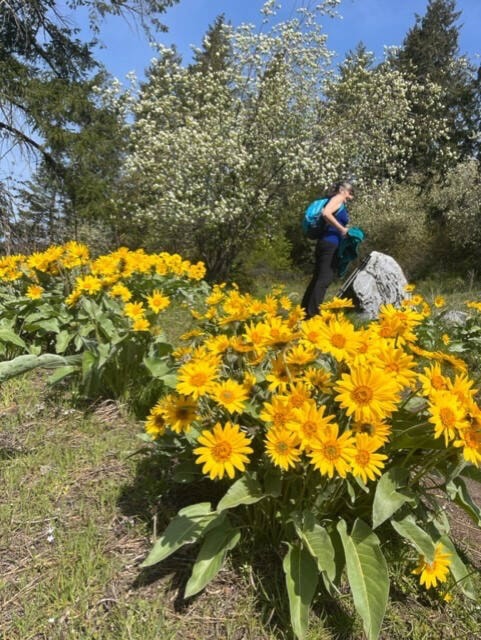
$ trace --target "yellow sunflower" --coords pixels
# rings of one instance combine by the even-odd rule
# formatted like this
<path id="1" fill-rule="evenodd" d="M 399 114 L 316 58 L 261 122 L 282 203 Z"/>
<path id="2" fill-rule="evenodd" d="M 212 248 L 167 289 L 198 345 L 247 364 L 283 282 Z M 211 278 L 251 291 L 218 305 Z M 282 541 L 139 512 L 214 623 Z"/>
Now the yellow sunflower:
<path id="1" fill-rule="evenodd" d="M 384 466 L 384 462 L 388 457 L 383 454 L 375 453 L 380 446 L 379 440 L 364 433 L 360 433 L 356 435 L 355 445 L 356 449 L 351 462 L 353 476 L 360 477 L 365 484 L 370 480 L 375 480 L 376 476 L 381 476 L 381 470 Z"/>
<path id="2" fill-rule="evenodd" d="M 356 421 L 372 421 L 381 420 L 390 415 L 396 409 L 396 404 L 399 399 L 399 387 L 395 380 L 383 371 L 375 367 L 353 366 L 350 373 L 342 374 L 340 381 L 334 386 L 338 394 L 335 398 L 346 411 L 348 416 L 353 416 Z"/>
<path id="3" fill-rule="evenodd" d="M 230 479 L 234 478 L 236 470 L 245 471 L 245 464 L 249 462 L 248 454 L 252 453 L 249 439 L 240 429 L 238 425 L 228 422 L 223 426 L 217 422 L 212 431 L 204 429 L 198 439 L 200 446 L 194 449 L 193 453 L 198 456 L 195 462 L 203 465 L 202 472 L 207 475 L 213 480 L 217 478 L 222 479 L 226 473 Z"/>
<path id="4" fill-rule="evenodd" d="M 164 294 L 159 290 L 154 290 L 151 295 L 147 296 L 147 303 L 150 309 L 156 314 L 162 311 L 170 305 L 170 298 Z"/>
<path id="5" fill-rule="evenodd" d="M 28 287 L 25 296 L 32 300 L 37 300 L 41 298 L 43 294 L 44 290 L 40 285 L 37 285 L 33 284 Z"/>
<path id="6" fill-rule="evenodd" d="M 462 431 L 469 426 L 466 407 L 463 406 L 456 395 L 449 391 L 440 390 L 431 394 L 428 409 L 430 415 L 428 419 L 435 427 L 434 437 L 437 438 L 444 436 L 446 447 L 456 436 L 458 431 Z"/>
<path id="7" fill-rule="evenodd" d="M 223 407 L 230 413 L 239 412 L 240 414 L 243 410 L 248 397 L 248 393 L 245 387 L 241 384 L 232 379 L 228 379 L 221 382 L 212 384 L 212 389 L 209 394 L 217 403 Z"/>
<path id="8" fill-rule="evenodd" d="M 286 470 L 290 467 L 294 467 L 300 458 L 300 449 L 297 447 L 298 441 L 295 435 L 287 429 L 280 427 L 273 427 L 267 431 L 265 445 L 267 454 L 274 464 L 282 469 Z"/>
<path id="9" fill-rule="evenodd" d="M 391 427 L 387 424 L 381 421 L 371 421 L 369 422 L 355 422 L 351 425 L 352 431 L 356 434 L 366 434 L 377 441 L 381 445 L 388 441 L 392 432 Z"/>
<path id="10" fill-rule="evenodd" d="M 438 582 L 441 583 L 446 581 L 449 573 L 449 566 L 451 562 L 451 554 L 444 548 L 442 544 L 436 544 L 433 562 L 428 563 L 423 555 L 420 555 L 417 568 L 412 571 L 413 574 L 420 575 L 420 584 L 425 586 L 428 590 L 432 587 L 436 587 Z"/>
<path id="11" fill-rule="evenodd" d="M 313 400 L 304 403 L 302 407 L 297 409 L 293 408 L 291 417 L 287 423 L 286 427 L 296 434 L 300 442 L 302 449 L 309 449 L 314 446 L 319 437 L 321 437 L 332 424 L 335 419 L 334 415 L 324 415 L 326 408 L 324 405 L 318 408 Z"/>
<path id="12" fill-rule="evenodd" d="M 409 388 L 413 386 L 417 378 L 417 374 L 414 370 L 416 363 L 413 357 L 400 348 L 396 348 L 391 344 L 384 342 L 380 344 L 373 357 L 376 365 L 387 373 L 392 375 L 400 388 Z"/>
<path id="13" fill-rule="evenodd" d="M 149 322 L 146 318 L 142 316 L 138 316 L 133 319 L 132 326 L 133 331 L 138 332 L 148 331 L 150 327 L 150 323 Z"/>
<path id="14" fill-rule="evenodd" d="M 178 372 L 176 390 L 182 395 L 192 396 L 196 399 L 208 393 L 212 390 L 218 374 L 218 365 L 217 361 L 211 362 L 212 361 L 198 358 L 191 361 L 181 366 Z"/>
<path id="15" fill-rule="evenodd" d="M 276 427 L 285 426 L 292 415 L 292 409 L 289 403 L 285 398 L 273 395 L 272 402 L 264 402 L 260 415 L 261 420 Z"/>
<path id="16" fill-rule="evenodd" d="M 334 317 L 320 326 L 319 335 L 316 342 L 316 346 L 325 353 L 331 354 L 338 361 L 349 359 L 356 353 L 358 344 L 356 330 L 353 324 L 349 321 L 342 317 Z"/>
<path id="17" fill-rule="evenodd" d="M 471 425 L 460 432 L 459 439 L 453 441 L 453 445 L 456 447 L 463 447 L 463 456 L 466 461 L 471 463 L 476 466 L 480 466 L 481 460 L 481 427 Z"/>
<path id="18" fill-rule="evenodd" d="M 163 407 L 161 403 L 157 403 L 150 411 L 145 422 L 145 429 L 146 433 L 155 438 L 162 436 L 165 432 L 166 428 L 165 422 L 164 411 Z"/>
<path id="19" fill-rule="evenodd" d="M 314 467 L 319 470 L 322 475 L 328 475 L 329 479 L 333 477 L 335 472 L 341 477 L 345 478 L 351 467 L 352 459 L 355 454 L 354 439 L 351 432 L 347 431 L 338 437 L 338 424 L 333 424 L 322 433 L 318 437 L 317 441 L 308 454 Z"/>
<path id="20" fill-rule="evenodd" d="M 163 398 L 160 404 L 163 410 L 165 421 L 170 429 L 177 433 L 187 432 L 191 427 L 192 423 L 197 417 L 197 403 L 192 397 L 173 394 L 169 394 Z"/>
<path id="21" fill-rule="evenodd" d="M 421 384 L 422 390 L 422 394 L 428 398 L 434 392 L 448 389 L 448 384 L 449 380 L 442 372 L 441 366 L 437 361 L 435 363 L 423 369 L 423 374 L 418 374 L 418 378 Z"/>

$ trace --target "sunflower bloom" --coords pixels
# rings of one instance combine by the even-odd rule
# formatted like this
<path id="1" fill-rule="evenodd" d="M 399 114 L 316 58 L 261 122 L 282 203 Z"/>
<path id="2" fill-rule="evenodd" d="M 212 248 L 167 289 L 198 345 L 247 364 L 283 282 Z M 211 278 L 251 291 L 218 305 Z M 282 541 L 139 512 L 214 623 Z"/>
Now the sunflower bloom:
<path id="1" fill-rule="evenodd" d="M 30 285 L 27 289 L 25 296 L 32 300 L 37 300 L 41 298 L 44 291 L 43 287 L 39 285 Z"/>
<path id="2" fill-rule="evenodd" d="M 300 441 L 302 449 L 310 450 L 316 444 L 318 440 L 332 425 L 335 416 L 331 415 L 324 415 L 325 411 L 325 406 L 317 407 L 314 401 L 305 402 L 301 408 L 293 408 L 291 419 L 287 422 L 287 426 L 291 431 L 295 433 Z"/>
<path id="3" fill-rule="evenodd" d="M 446 581 L 448 576 L 451 554 L 446 551 L 442 544 L 437 544 L 435 548 L 434 559 L 432 563 L 428 563 L 423 555 L 419 556 L 418 566 L 412 572 L 413 574 L 420 575 L 420 584 L 425 586 L 428 590 L 432 587 L 436 587 L 438 582 L 441 583 Z"/>
<path id="4" fill-rule="evenodd" d="M 145 432 L 154 438 L 158 438 L 164 434 L 166 429 L 165 422 L 164 411 L 163 407 L 161 403 L 157 403 L 151 410 L 145 422 Z"/>
<path id="5" fill-rule="evenodd" d="M 335 472 L 344 479 L 351 468 L 352 459 L 356 451 L 353 438 L 351 432 L 347 431 L 338 437 L 338 424 L 333 424 L 325 432 L 320 434 L 315 444 L 312 449 L 308 454 L 314 467 L 319 470 L 322 475 L 328 475 L 329 478 L 333 478 Z"/>
<path id="6" fill-rule="evenodd" d="M 298 462 L 300 458 L 300 451 L 297 446 L 298 440 L 295 435 L 287 429 L 273 427 L 267 431 L 265 444 L 266 450 L 268 456 L 274 464 L 282 469 L 287 470 Z"/>
<path id="7" fill-rule="evenodd" d="M 190 397 L 173 394 L 168 394 L 161 402 L 165 422 L 169 427 L 173 431 L 180 434 L 189 430 L 193 422 L 197 417 L 197 402 Z"/>
<path id="8" fill-rule="evenodd" d="M 175 389 L 182 395 L 192 396 L 196 399 L 212 391 L 218 372 L 218 365 L 216 361 L 212 362 L 201 359 L 195 359 L 181 366 L 178 372 L 178 382 Z"/>
<path id="9" fill-rule="evenodd" d="M 428 409 L 430 414 L 428 421 L 434 425 L 435 429 L 434 438 L 444 437 L 446 447 L 455 437 L 458 431 L 462 431 L 469 426 L 466 409 L 460 402 L 457 396 L 449 391 L 439 391 L 431 395 L 430 401 Z"/>
<path id="10" fill-rule="evenodd" d="M 286 398 L 281 396 L 273 396 L 271 403 L 267 402 L 263 403 L 263 408 L 259 415 L 260 419 L 267 423 L 277 427 L 284 427 L 290 419 L 292 415 L 292 408 Z"/>
<path id="11" fill-rule="evenodd" d="M 383 371 L 374 367 L 359 367 L 352 367 L 350 374 L 343 374 L 335 389 L 339 394 L 335 398 L 346 411 L 348 416 L 352 415 L 356 421 L 382 420 L 395 410 L 399 395 L 399 386 L 394 379 Z"/>
<path id="12" fill-rule="evenodd" d="M 150 327 L 150 323 L 149 322 L 145 317 L 141 316 L 134 318 L 133 320 L 132 327 L 133 331 L 138 332 L 148 331 Z"/>
<path id="13" fill-rule="evenodd" d="M 316 345 L 321 351 L 331 354 L 336 360 L 340 361 L 348 359 L 356 353 L 358 343 L 356 330 L 351 322 L 341 316 L 335 317 L 326 322 L 320 327 Z"/>
<path id="14" fill-rule="evenodd" d="M 248 393 L 245 387 L 241 384 L 231 379 L 229 379 L 224 381 L 214 384 L 210 393 L 213 399 L 230 413 L 239 412 L 240 414 L 243 410 L 248 397 Z"/>
<path id="15" fill-rule="evenodd" d="M 376 452 L 380 445 L 378 440 L 365 433 L 361 433 L 356 436 L 355 446 L 356 450 L 351 462 L 353 476 L 360 477 L 366 485 L 368 480 L 375 480 L 376 476 L 381 476 L 381 470 L 384 466 L 384 461 L 387 460 L 387 456 Z"/>
<path id="16" fill-rule="evenodd" d="M 441 366 L 437 361 L 429 367 L 423 368 L 424 374 L 418 374 L 418 378 L 422 386 L 422 392 L 424 396 L 428 397 L 434 392 L 448 389 L 448 382 L 449 380 L 442 372 Z"/>
<path id="17" fill-rule="evenodd" d="M 195 463 L 203 465 L 202 472 L 207 475 L 213 480 L 217 478 L 222 479 L 226 473 L 230 479 L 234 478 L 236 469 L 243 472 L 249 459 L 247 454 L 252 453 L 249 439 L 240 429 L 238 425 L 227 422 L 223 428 L 220 423 L 216 423 L 212 431 L 203 430 L 197 441 L 201 445 L 192 451 L 198 456 Z"/>
<path id="18" fill-rule="evenodd" d="M 164 294 L 159 290 L 154 290 L 151 295 L 147 296 L 146 300 L 149 307 L 156 314 L 162 311 L 170 305 L 170 298 Z"/>

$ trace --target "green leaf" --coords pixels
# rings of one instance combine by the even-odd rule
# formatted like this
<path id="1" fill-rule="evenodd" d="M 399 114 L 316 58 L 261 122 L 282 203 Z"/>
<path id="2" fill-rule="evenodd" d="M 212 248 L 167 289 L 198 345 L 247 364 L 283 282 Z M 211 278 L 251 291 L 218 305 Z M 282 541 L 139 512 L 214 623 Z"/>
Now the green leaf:
<path id="1" fill-rule="evenodd" d="M 451 556 L 449 568 L 452 575 L 456 581 L 456 583 L 466 596 L 474 600 L 476 600 L 477 595 L 470 576 L 470 572 L 460 558 L 454 545 L 448 536 L 442 536 L 439 541 L 451 554 Z"/>
<path id="2" fill-rule="evenodd" d="M 153 547 L 145 560 L 140 566 L 145 567 L 151 566 L 165 559 L 185 544 L 196 541 L 202 534 L 206 532 L 207 528 L 215 522 L 218 526 L 225 516 L 216 512 L 212 512 L 210 503 L 205 502 L 195 504 L 180 510 L 170 523 L 162 536 L 155 542 Z"/>
<path id="3" fill-rule="evenodd" d="M 397 491 L 397 489 L 406 486 L 409 475 L 408 471 L 399 467 L 393 467 L 381 476 L 377 484 L 373 504 L 373 509 L 372 520 L 374 529 L 391 517 L 397 510 L 407 502 L 412 502 L 413 498 Z"/>
<path id="4" fill-rule="evenodd" d="M 57 369 L 54 373 L 49 376 L 48 381 L 49 384 L 54 384 L 74 373 L 79 371 L 79 367 L 74 365 L 64 366 Z"/>
<path id="5" fill-rule="evenodd" d="M 220 512 L 227 509 L 231 509 L 241 505 L 246 505 L 255 503 L 267 496 L 263 491 L 261 486 L 257 479 L 256 474 L 246 473 L 231 485 L 226 493 L 217 505 L 217 511 Z"/>
<path id="6" fill-rule="evenodd" d="M 299 543 L 295 543 L 289 546 L 288 551 L 283 561 L 283 567 L 285 574 L 287 591 L 289 600 L 290 616 L 293 631 L 297 638 L 301 640 L 305 637 L 308 625 L 309 608 L 317 587 L 318 579 L 318 574 L 316 562 L 307 549 L 301 547 Z"/>
<path id="7" fill-rule="evenodd" d="M 56 343 L 55 350 L 57 354 L 63 354 L 66 350 L 71 341 L 74 337 L 74 334 L 66 330 L 62 330 L 57 334 L 56 339 Z"/>
<path id="8" fill-rule="evenodd" d="M 192 482 L 199 479 L 202 475 L 200 468 L 194 461 L 185 461 L 180 463 L 176 466 L 174 471 L 172 475 L 172 481 L 180 483 L 187 483 Z"/>
<path id="9" fill-rule="evenodd" d="M 154 357 L 146 357 L 142 360 L 144 364 L 154 378 L 161 378 L 165 375 L 171 373 L 171 369 L 168 364 L 164 361 Z"/>
<path id="10" fill-rule="evenodd" d="M 434 543 L 431 537 L 422 529 L 417 525 L 413 515 L 410 514 L 401 519 L 392 519 L 391 524 L 396 531 L 403 537 L 412 543 L 418 551 L 420 553 L 426 558 L 427 562 L 433 562 L 434 556 Z"/>
<path id="11" fill-rule="evenodd" d="M 210 530 L 206 535 L 195 562 L 190 579 L 187 583 L 184 596 L 186 598 L 193 596 L 200 591 L 215 577 L 222 567 L 226 556 L 227 552 L 235 547 L 239 541 L 241 536 L 240 531 L 232 527 L 226 519 L 221 525 Z"/>
<path id="12" fill-rule="evenodd" d="M 19 356 L 8 361 L 0 362 L 0 382 L 24 373 L 38 367 L 53 368 L 68 364 L 68 361 L 63 357 L 59 355 L 53 354 L 34 355 L 33 353 Z"/>
<path id="13" fill-rule="evenodd" d="M 481 510 L 478 505 L 475 504 L 471 497 L 468 489 L 463 479 L 459 477 L 455 477 L 446 486 L 446 490 L 451 500 L 452 500 L 468 513 L 468 514 L 477 525 L 477 526 L 481 527 Z"/>
<path id="14" fill-rule="evenodd" d="M 389 581 L 387 564 L 380 547 L 379 539 L 372 531 L 368 525 L 358 518 L 354 524 L 351 534 L 347 534 L 347 526 L 345 520 L 340 520 L 337 527 L 340 534 L 345 554 L 347 574 L 352 593 L 355 606 L 364 623 L 364 629 L 368 640 L 374 640 L 378 638 L 388 600 L 389 588 Z"/>
<path id="15" fill-rule="evenodd" d="M 278 497 L 281 495 L 282 483 L 282 475 L 280 469 L 269 469 L 264 476 L 264 490 L 267 495 L 274 497 Z"/>
<path id="16" fill-rule="evenodd" d="M 329 534 L 326 529 L 316 522 L 314 515 L 311 512 L 305 511 L 300 514 L 292 514 L 296 531 L 299 537 L 316 561 L 319 572 L 324 571 L 331 582 L 335 582 L 336 576 L 335 551 Z"/>
<path id="17" fill-rule="evenodd" d="M 9 343 L 14 344 L 25 349 L 27 348 L 26 343 L 13 331 L 8 329 L 2 328 L 0 331 L 0 341 Z"/>

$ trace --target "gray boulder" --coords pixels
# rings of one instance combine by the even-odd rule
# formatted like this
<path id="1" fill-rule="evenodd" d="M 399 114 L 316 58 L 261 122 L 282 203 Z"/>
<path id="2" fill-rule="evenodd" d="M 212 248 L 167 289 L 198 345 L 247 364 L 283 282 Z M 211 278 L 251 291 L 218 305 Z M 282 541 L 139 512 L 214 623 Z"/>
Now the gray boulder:
<path id="1" fill-rule="evenodd" d="M 390 303 L 398 308 L 407 296 L 405 289 L 408 282 L 399 264 L 391 256 L 373 250 L 367 261 L 353 279 L 346 294 L 353 299 L 359 311 L 369 319 L 374 319 L 378 317 L 379 310 L 382 305 Z"/>

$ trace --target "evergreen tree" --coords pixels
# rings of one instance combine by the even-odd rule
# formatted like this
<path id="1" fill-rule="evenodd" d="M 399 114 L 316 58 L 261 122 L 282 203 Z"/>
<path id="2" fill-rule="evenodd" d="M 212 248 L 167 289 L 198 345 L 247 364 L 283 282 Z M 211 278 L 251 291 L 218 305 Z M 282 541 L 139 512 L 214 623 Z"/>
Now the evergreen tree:
<path id="1" fill-rule="evenodd" d="M 476 135 L 480 124 L 480 84 L 476 70 L 465 57 L 459 54 L 459 19 L 462 13 L 456 10 L 456 0 L 429 0 L 424 17 L 417 15 L 415 25 L 409 30 L 399 51 L 392 61 L 397 67 L 414 78 L 420 84 L 430 81 L 435 83 L 441 87 L 441 101 L 443 105 L 443 115 L 447 124 L 447 139 L 451 148 L 452 166 L 457 160 L 479 152 L 479 142 Z M 435 150 L 426 139 L 426 144 L 421 147 L 414 164 L 413 168 L 423 171 L 427 169 L 434 173 L 439 169 L 434 160 Z M 416 108 L 421 117 L 425 115 L 428 107 L 420 102 Z"/>

